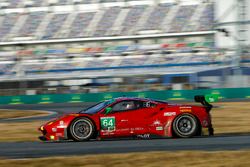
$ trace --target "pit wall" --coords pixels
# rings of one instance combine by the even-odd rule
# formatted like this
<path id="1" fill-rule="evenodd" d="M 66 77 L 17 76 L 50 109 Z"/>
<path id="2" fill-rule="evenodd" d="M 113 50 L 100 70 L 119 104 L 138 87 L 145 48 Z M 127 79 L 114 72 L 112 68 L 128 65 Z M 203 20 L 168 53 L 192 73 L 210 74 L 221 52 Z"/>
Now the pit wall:
<path id="1" fill-rule="evenodd" d="M 177 100 L 192 101 L 195 95 L 215 94 L 219 95 L 219 99 L 243 99 L 250 98 L 250 88 L 225 88 L 223 89 L 212 89 L 190 90 L 177 90 L 155 91 L 129 92 L 111 92 L 99 93 L 77 94 L 54 94 L 32 95 L 8 96 L 0 96 L 0 105 L 17 104 L 37 104 L 60 103 L 69 103 L 90 102 L 96 102 L 112 98 L 124 96 L 135 97 L 144 97 L 170 101 L 171 100 Z"/>

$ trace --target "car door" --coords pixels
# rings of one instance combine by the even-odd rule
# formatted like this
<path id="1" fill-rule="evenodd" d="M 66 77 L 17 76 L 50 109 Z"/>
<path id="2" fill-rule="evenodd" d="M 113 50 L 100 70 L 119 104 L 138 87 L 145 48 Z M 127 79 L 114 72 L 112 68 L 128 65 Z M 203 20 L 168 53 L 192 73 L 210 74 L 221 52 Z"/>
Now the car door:
<path id="1" fill-rule="evenodd" d="M 149 134 L 150 132 L 150 125 L 152 121 L 152 117 L 157 113 L 155 109 L 155 104 L 154 104 L 150 101 L 144 101 L 138 100 L 134 103 L 136 103 L 137 107 L 134 111 L 131 116 L 132 117 L 131 126 L 132 128 L 133 126 L 134 134 L 138 135 L 143 134 Z"/>
<path id="2" fill-rule="evenodd" d="M 109 107 L 113 108 L 112 109 L 110 113 L 106 114 L 104 113 L 100 115 L 101 131 L 100 135 L 103 137 L 112 137 L 125 136 L 129 136 L 133 135 L 133 131 L 131 131 L 131 130 L 133 123 L 133 118 L 134 114 L 133 114 L 136 109 L 135 101 L 133 100 L 123 100 L 125 101 L 121 101 Z"/>

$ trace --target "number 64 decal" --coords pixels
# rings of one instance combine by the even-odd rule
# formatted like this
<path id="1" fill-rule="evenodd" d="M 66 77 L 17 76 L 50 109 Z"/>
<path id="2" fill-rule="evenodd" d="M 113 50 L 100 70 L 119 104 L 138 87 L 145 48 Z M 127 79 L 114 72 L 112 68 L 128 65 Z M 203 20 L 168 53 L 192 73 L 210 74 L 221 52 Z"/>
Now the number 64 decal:
<path id="1" fill-rule="evenodd" d="M 104 130 L 112 131 L 115 130 L 115 117 L 102 117 L 100 118 L 101 124 L 101 129 Z"/>

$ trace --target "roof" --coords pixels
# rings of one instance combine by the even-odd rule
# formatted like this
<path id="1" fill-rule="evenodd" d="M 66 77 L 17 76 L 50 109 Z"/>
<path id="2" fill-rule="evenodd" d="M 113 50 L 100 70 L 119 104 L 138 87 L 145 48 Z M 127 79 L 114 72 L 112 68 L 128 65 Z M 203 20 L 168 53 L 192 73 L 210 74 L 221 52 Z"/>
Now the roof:
<path id="1" fill-rule="evenodd" d="M 127 100 L 140 100 L 145 101 L 145 100 L 149 101 L 153 101 L 162 103 L 166 103 L 166 101 L 156 99 L 148 98 L 133 97 L 129 97 L 123 96 L 125 97 L 118 97 L 113 99 L 120 101 Z"/>

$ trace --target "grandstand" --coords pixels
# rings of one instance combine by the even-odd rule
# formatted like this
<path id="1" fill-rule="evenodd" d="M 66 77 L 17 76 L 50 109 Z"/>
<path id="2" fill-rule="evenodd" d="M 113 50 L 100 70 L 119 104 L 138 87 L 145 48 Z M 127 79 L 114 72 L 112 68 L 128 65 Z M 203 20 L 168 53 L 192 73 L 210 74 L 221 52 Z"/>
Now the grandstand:
<path id="1" fill-rule="evenodd" d="M 81 3 L 85 3 L 85 1 L 81 1 L 76 5 L 78 9 L 72 8 L 72 4 L 66 0 L 55 1 L 56 3 L 51 4 L 34 0 L 27 4 L 26 1 L 13 1 L 0 2 L 3 12 L 0 18 L 1 27 L 0 28 L 0 40 L 3 42 L 25 40 L 40 40 L 89 37 L 119 36 L 152 33 L 195 32 L 212 30 L 213 13 L 213 4 L 209 3 L 205 3 L 181 4 L 172 2 L 166 3 L 163 1 L 159 3 L 143 1 L 139 3 L 119 2 L 112 3 L 112 6 L 107 5 L 108 1 L 104 1 L 103 6 L 101 4 L 92 4 L 92 9 L 88 9 L 87 4 L 78 4 Z M 40 3 L 43 7 L 36 7 Z M 56 11 L 57 7 L 60 11 Z M 88 3 L 94 2 L 93 0 Z"/>
<path id="2" fill-rule="evenodd" d="M 43 0 L 5 0 L 0 2 L 1 13 L 0 18 L 0 85 L 2 95 L 52 93 L 87 92 L 110 91 L 180 89 L 188 89 L 226 86 L 221 84 L 221 73 L 231 73 L 235 51 L 234 49 L 217 49 L 215 42 L 214 16 L 215 16 L 214 2 L 210 1 L 191 0 L 187 1 L 163 0 L 154 1 L 150 0 L 133 1 L 125 0 L 53 0 L 49 1 Z M 248 65 L 250 58 L 247 53 L 242 59 L 246 74 L 248 71 Z"/>

